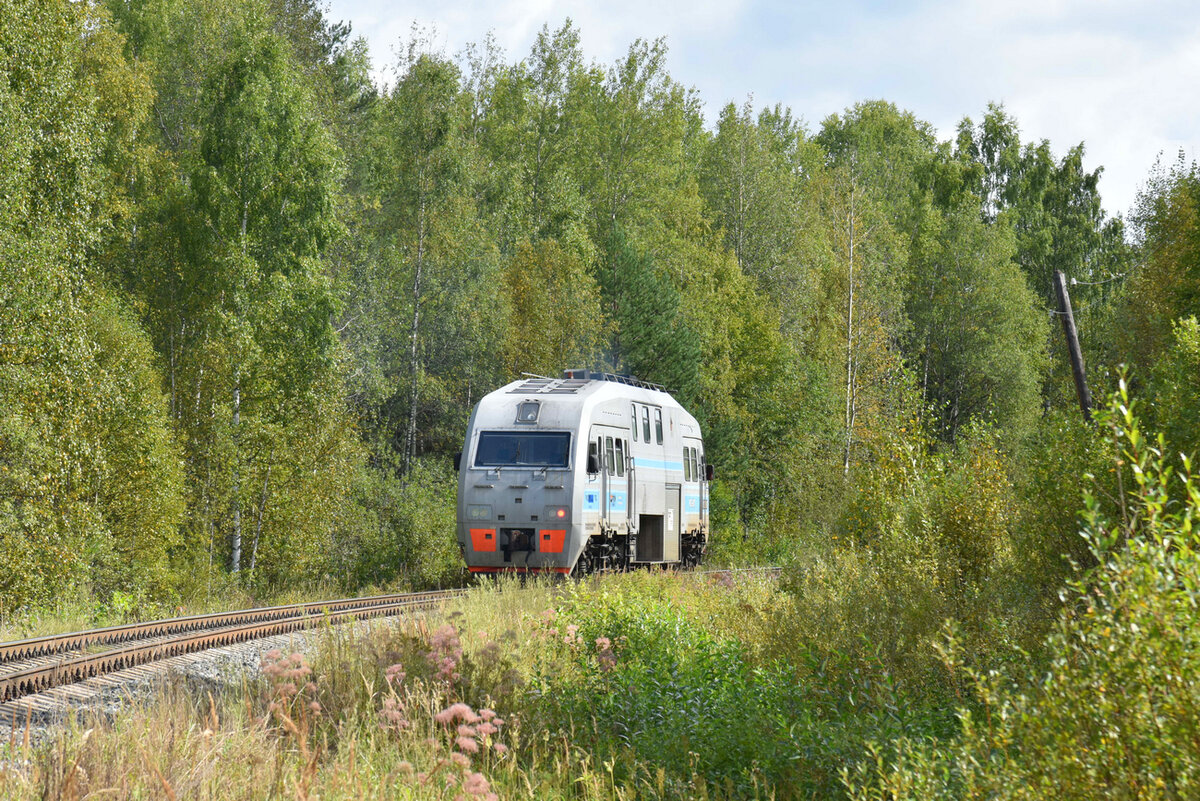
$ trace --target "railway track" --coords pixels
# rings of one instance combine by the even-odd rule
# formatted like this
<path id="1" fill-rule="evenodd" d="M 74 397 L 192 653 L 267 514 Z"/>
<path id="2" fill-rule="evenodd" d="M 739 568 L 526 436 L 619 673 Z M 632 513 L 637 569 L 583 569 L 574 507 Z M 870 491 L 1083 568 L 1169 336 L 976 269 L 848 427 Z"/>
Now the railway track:
<path id="1" fill-rule="evenodd" d="M 0 704 L 50 690 L 114 672 L 196 652 L 299 631 L 324 622 L 335 623 L 394 615 L 433 608 L 463 593 L 459 589 L 290 605 L 160 620 L 0 644 Z"/>
<path id="2" fill-rule="evenodd" d="M 304 630 L 320 623 L 335 623 L 396 615 L 432 608 L 463 594 L 464 590 L 448 590 L 306 603 L 175 618 L 0 643 L 0 705 L 124 670 L 150 665 L 179 656 Z M 692 570 L 692 575 L 709 577 L 739 573 L 779 573 L 780 567 Z"/>

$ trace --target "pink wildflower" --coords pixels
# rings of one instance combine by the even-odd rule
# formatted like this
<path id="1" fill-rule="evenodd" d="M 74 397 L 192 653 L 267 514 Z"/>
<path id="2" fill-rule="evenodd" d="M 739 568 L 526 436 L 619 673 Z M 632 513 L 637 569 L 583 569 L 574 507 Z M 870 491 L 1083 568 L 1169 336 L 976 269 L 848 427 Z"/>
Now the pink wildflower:
<path id="1" fill-rule="evenodd" d="M 477 733 L 475 728 L 469 725 L 462 724 L 457 727 L 457 732 L 459 736 L 468 737 L 475 737 Z"/>
<path id="2" fill-rule="evenodd" d="M 470 763 L 470 759 L 464 754 L 456 751 L 456 752 L 451 753 L 450 758 L 452 762 L 460 767 L 465 768 L 469 767 Z"/>
<path id="3" fill-rule="evenodd" d="M 441 724 L 446 725 L 460 719 L 466 722 L 471 722 L 471 718 L 476 718 L 473 711 L 470 706 L 461 702 L 457 702 L 434 716 L 435 721 Z"/>
<path id="4" fill-rule="evenodd" d="M 478 743 L 472 737 L 459 736 L 461 737 L 456 738 L 455 742 L 459 749 L 466 753 L 473 754 L 478 753 L 479 749 Z"/>
<path id="5" fill-rule="evenodd" d="M 612 644 L 610 638 L 602 636 L 595 640 L 596 648 L 601 651 L 610 649 Z"/>
<path id="6" fill-rule="evenodd" d="M 489 783 L 482 773 L 474 772 L 466 775 L 462 787 L 464 791 L 472 795 L 484 795 L 488 793 L 490 789 Z"/>
<path id="7" fill-rule="evenodd" d="M 495 753 L 503 755 L 508 751 L 508 746 L 502 743 L 496 743 L 492 745 L 492 748 Z"/>

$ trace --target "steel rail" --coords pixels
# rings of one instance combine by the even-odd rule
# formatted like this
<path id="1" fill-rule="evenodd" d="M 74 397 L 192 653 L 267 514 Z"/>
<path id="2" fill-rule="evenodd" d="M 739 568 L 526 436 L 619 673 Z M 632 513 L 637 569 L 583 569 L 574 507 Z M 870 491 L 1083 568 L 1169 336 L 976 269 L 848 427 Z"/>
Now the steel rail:
<path id="1" fill-rule="evenodd" d="M 243 619 L 219 628 L 208 627 L 174 632 L 172 639 L 150 643 L 126 645 L 93 655 L 81 655 L 0 675 L 0 702 L 5 702 L 108 673 L 198 651 L 301 630 L 322 623 L 395 615 L 407 611 L 429 608 L 462 594 L 460 589 L 296 605 L 289 607 L 276 607 L 272 610 L 304 610 L 271 618 Z M 241 613 L 229 613 L 224 615 L 194 616 L 200 618 L 235 617 Z M 90 635 L 95 632 L 81 632 L 67 637 Z M 173 621 L 154 621 L 159 624 Z"/>
<path id="2" fill-rule="evenodd" d="M 27 639 L 18 641 L 0 643 L 0 665 L 13 661 L 57 654 L 72 651 L 81 651 L 97 645 L 112 645 L 152 637 L 160 637 L 257 621 L 279 620 L 327 610 L 333 612 L 354 608 L 392 603 L 399 599 L 419 596 L 423 593 L 370 596 L 362 598 L 315 602 L 179 617 Z"/>

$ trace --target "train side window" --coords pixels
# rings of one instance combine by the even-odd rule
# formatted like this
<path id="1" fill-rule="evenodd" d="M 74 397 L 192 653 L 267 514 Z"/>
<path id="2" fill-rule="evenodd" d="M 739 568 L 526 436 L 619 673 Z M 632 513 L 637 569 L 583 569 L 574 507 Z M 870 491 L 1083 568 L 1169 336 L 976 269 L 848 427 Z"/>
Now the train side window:
<path id="1" fill-rule="evenodd" d="M 624 476 L 625 460 L 624 455 L 625 451 L 623 439 L 618 438 L 615 442 L 616 476 Z"/>
<path id="2" fill-rule="evenodd" d="M 642 406 L 642 413 L 643 439 L 646 443 L 651 443 L 651 434 L 649 412 L 649 407 Z"/>
<path id="3" fill-rule="evenodd" d="M 663 441 L 662 413 L 661 409 L 655 409 L 655 426 L 656 440 L 657 444 L 662 445 Z"/>
<path id="4" fill-rule="evenodd" d="M 638 442 L 638 423 L 637 406 L 635 404 L 631 406 L 633 423 L 632 424 L 633 440 Z"/>
<path id="5" fill-rule="evenodd" d="M 691 458 L 691 448 L 685 447 L 683 451 L 684 480 L 689 482 L 692 481 Z"/>
<path id="6" fill-rule="evenodd" d="M 610 476 L 615 474 L 615 468 L 614 445 L 612 437 L 605 437 L 605 454 L 607 471 Z"/>

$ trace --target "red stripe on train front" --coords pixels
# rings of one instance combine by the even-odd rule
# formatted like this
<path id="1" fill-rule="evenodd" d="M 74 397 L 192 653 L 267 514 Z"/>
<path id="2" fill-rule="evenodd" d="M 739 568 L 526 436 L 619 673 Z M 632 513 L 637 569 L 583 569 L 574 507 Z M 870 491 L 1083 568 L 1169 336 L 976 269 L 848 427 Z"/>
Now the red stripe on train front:
<path id="1" fill-rule="evenodd" d="M 561 567 L 545 568 L 505 567 L 475 566 L 467 568 L 471 573 L 534 573 L 551 572 L 563 574 L 570 574 L 570 568 Z"/>

